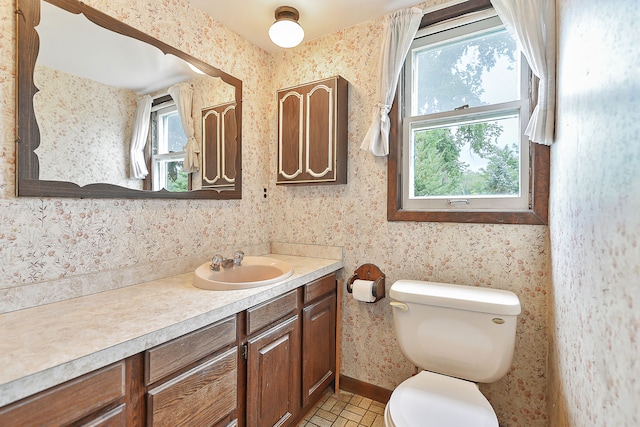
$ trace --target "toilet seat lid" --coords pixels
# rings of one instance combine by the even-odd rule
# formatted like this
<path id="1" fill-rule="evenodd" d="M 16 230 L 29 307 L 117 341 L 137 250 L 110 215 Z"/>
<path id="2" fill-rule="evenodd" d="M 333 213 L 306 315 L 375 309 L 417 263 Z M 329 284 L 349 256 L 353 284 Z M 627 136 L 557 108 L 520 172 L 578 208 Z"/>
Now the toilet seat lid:
<path id="1" fill-rule="evenodd" d="M 477 387 L 475 383 L 426 371 L 423 371 L 405 381 L 394 390 L 388 404 L 388 409 L 391 420 L 396 427 L 498 427 L 498 421 L 491 405 Z"/>

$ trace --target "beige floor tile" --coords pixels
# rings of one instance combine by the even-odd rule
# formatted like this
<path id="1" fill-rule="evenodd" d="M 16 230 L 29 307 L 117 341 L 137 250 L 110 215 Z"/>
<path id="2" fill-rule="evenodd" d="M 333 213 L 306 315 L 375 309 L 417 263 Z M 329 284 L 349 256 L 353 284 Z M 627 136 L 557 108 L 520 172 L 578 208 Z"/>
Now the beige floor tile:
<path id="1" fill-rule="evenodd" d="M 362 416 L 363 415 L 367 412 L 366 409 L 364 409 L 360 407 L 349 403 L 349 404 L 346 405 L 344 409 L 348 411 Z"/>
<path id="2" fill-rule="evenodd" d="M 351 412 L 345 409 L 341 412 L 340 416 L 341 416 L 357 423 L 359 423 L 362 418 L 362 415 Z"/>
<path id="3" fill-rule="evenodd" d="M 384 418 L 383 416 L 385 405 L 367 398 L 342 391 L 337 395 L 329 390 L 306 415 L 297 427 L 384 427 Z"/>
<path id="4" fill-rule="evenodd" d="M 371 399 L 367 398 L 362 398 L 360 402 L 359 402 L 357 406 L 364 409 L 368 409 L 373 402 Z"/>
<path id="5" fill-rule="evenodd" d="M 312 423 L 320 427 L 332 427 L 332 421 L 327 420 L 316 415 L 317 416 L 312 417 L 310 421 Z"/>
<path id="6" fill-rule="evenodd" d="M 378 402 L 373 401 L 369 408 L 368 407 L 368 411 L 373 412 L 377 414 L 384 414 L 385 406 L 385 405 Z"/>
<path id="7" fill-rule="evenodd" d="M 332 397 L 329 397 L 320 407 L 325 410 L 329 411 L 339 402 L 336 398 Z"/>
<path id="8" fill-rule="evenodd" d="M 349 402 L 349 403 L 353 405 L 358 406 L 358 404 L 362 401 L 363 397 L 358 395 L 353 395 Z"/>
<path id="9" fill-rule="evenodd" d="M 350 422 L 350 421 L 342 417 L 338 417 L 334 423 L 333 422 L 332 427 L 344 427 L 348 424 L 346 423 Z"/>
<path id="10" fill-rule="evenodd" d="M 363 415 L 363 416 L 360 422 L 361 427 L 362 426 L 371 427 L 376 418 L 378 414 L 368 411 Z"/>
<path id="11" fill-rule="evenodd" d="M 323 409 L 319 408 L 316 412 L 316 416 L 320 417 L 327 420 L 331 422 L 333 422 L 337 419 L 337 415 Z"/>
<path id="12" fill-rule="evenodd" d="M 384 422 L 384 416 L 382 415 L 376 415 L 376 417 L 371 427 L 385 427 Z"/>
<path id="13" fill-rule="evenodd" d="M 331 412 L 337 415 L 339 415 L 346 406 L 347 404 L 347 402 L 342 401 L 338 401 L 333 407 L 330 411 Z"/>
<path id="14" fill-rule="evenodd" d="M 353 393 L 346 392 L 344 391 L 340 391 L 338 397 L 339 400 L 344 401 L 350 401 L 353 396 L 354 396 Z"/>

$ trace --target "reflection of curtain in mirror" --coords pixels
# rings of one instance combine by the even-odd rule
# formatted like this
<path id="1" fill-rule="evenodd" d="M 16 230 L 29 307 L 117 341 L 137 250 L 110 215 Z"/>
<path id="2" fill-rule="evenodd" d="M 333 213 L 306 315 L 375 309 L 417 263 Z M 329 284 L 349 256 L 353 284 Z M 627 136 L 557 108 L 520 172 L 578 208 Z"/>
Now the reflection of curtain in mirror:
<path id="1" fill-rule="evenodd" d="M 194 124 L 192 116 L 193 88 L 189 83 L 180 83 L 169 87 L 168 92 L 175 102 L 183 127 L 184 132 L 187 137 L 187 143 L 183 148 L 185 152 L 185 158 L 183 168 L 184 172 L 190 173 L 198 171 L 200 167 L 200 149 L 194 135 Z"/>
<path id="2" fill-rule="evenodd" d="M 143 151 L 147 141 L 149 129 L 152 98 L 148 94 L 138 98 L 136 112 L 131 139 L 130 148 L 130 178 L 143 179 L 147 176 L 148 172 Z"/>

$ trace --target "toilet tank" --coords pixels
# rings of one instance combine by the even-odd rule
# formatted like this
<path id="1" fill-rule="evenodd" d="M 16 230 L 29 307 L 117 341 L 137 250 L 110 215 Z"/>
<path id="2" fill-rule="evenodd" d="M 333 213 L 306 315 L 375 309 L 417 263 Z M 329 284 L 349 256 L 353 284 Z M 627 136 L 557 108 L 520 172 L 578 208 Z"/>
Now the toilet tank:
<path id="1" fill-rule="evenodd" d="M 392 300 L 394 329 L 401 349 L 405 356 L 417 366 L 425 370 L 476 382 L 487 383 L 496 381 L 506 374 L 511 365 L 514 349 L 517 317 L 521 310 L 519 299 L 514 293 L 504 290 L 412 280 L 399 280 L 391 286 L 389 293 Z"/>

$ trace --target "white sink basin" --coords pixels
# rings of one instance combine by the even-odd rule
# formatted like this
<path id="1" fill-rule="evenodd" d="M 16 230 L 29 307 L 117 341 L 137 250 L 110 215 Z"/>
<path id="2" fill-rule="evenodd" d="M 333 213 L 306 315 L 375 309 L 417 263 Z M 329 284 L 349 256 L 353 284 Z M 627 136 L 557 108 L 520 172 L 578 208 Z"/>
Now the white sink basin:
<path id="1" fill-rule="evenodd" d="M 227 268 L 222 268 L 218 271 L 214 271 L 210 269 L 210 263 L 203 264 L 196 269 L 193 284 L 196 287 L 209 290 L 232 290 L 252 288 L 276 283 L 285 279 L 293 274 L 293 268 L 289 263 L 272 258 L 259 256 L 245 256 L 240 266 L 235 266 Z"/>

